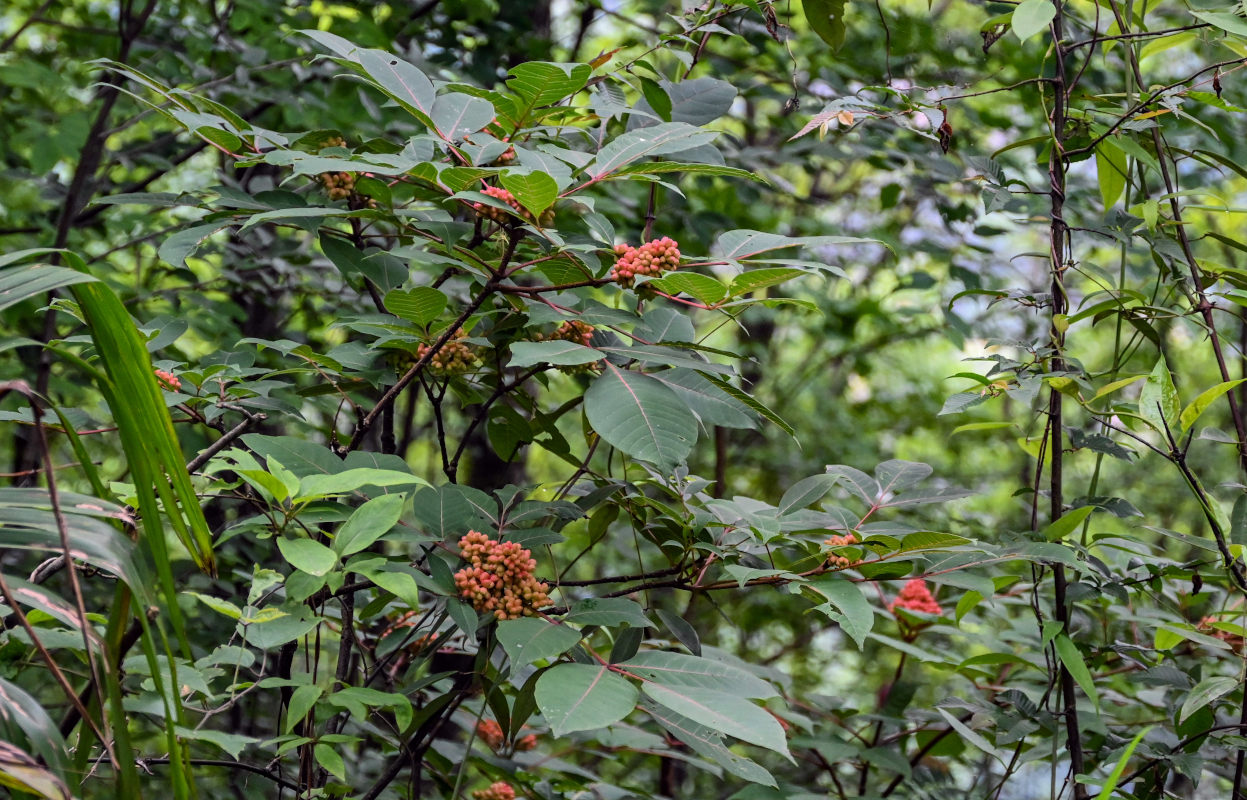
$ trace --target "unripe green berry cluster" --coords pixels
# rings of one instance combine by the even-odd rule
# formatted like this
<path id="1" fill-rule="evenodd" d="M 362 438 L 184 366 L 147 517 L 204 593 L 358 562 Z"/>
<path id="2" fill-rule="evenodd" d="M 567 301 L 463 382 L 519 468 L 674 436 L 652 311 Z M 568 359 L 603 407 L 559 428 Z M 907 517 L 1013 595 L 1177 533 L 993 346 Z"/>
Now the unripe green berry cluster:
<path id="1" fill-rule="evenodd" d="M 502 782 L 495 782 L 488 789 L 478 790 L 473 792 L 473 798 L 476 800 L 513 800 L 516 796 L 514 789 L 508 783 Z"/>
<path id="2" fill-rule="evenodd" d="M 564 321 L 552 334 L 537 337 L 539 341 L 568 341 L 587 346 L 591 343 L 595 328 L 587 323 L 577 320 Z"/>
<path id="3" fill-rule="evenodd" d="M 492 614 L 499 620 L 513 619 L 534 614 L 535 610 L 549 605 L 548 585 L 537 580 L 534 575 L 536 564 L 529 550 L 522 548 L 518 543 L 497 541 L 480 532 L 471 531 L 459 541 L 461 556 L 470 564 L 455 574 L 454 578 L 460 597 L 466 600 L 479 612 Z"/>
<path id="4" fill-rule="evenodd" d="M 625 244 L 615 245 L 615 252 L 619 257 L 611 269 L 610 279 L 625 287 L 632 287 L 637 276 L 659 276 L 662 272 L 678 269 L 681 256 L 677 242 L 668 237 L 663 237 L 649 242 L 635 248 Z"/>
<path id="5" fill-rule="evenodd" d="M 318 175 L 318 179 L 324 187 L 328 196 L 332 200 L 348 199 L 354 191 L 355 179 L 353 173 L 343 172 L 325 172 Z"/>
<path id="6" fill-rule="evenodd" d="M 457 340 L 463 336 L 462 328 L 433 355 L 428 362 L 430 372 L 436 375 L 460 375 L 472 371 L 477 367 L 479 360 L 474 349 L 466 343 Z M 421 344 L 418 349 L 417 358 L 424 358 L 430 350 L 431 345 Z"/>

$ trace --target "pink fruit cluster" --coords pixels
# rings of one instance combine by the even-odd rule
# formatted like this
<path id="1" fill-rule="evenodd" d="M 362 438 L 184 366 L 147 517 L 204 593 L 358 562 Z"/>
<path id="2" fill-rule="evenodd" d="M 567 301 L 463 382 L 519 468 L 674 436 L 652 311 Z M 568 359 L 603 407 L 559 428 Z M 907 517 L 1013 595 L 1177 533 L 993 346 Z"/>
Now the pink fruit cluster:
<path id="1" fill-rule="evenodd" d="M 481 191 L 486 195 L 494 198 L 512 207 L 516 215 L 526 218 L 530 217 L 510 191 L 497 186 L 485 186 Z M 493 206 L 478 202 L 473 204 L 473 208 L 479 215 L 501 223 L 509 221 L 509 216 L 506 211 Z"/>
<path id="2" fill-rule="evenodd" d="M 499 781 L 492 784 L 486 789 L 474 791 L 472 796 L 477 800 L 514 800 L 516 794 L 513 788 L 507 783 Z"/>
<path id="3" fill-rule="evenodd" d="M 898 608 L 910 611 L 938 616 L 943 613 L 942 609 L 936 601 L 927 587 L 926 581 L 920 578 L 916 578 L 907 582 L 889 608 L 894 612 Z"/>
<path id="4" fill-rule="evenodd" d="M 476 727 L 476 736 L 480 739 L 492 750 L 496 752 L 501 749 L 505 741 L 505 736 L 500 724 L 493 720 L 481 720 Z"/>
<path id="5" fill-rule="evenodd" d="M 860 541 L 855 533 L 850 532 L 843 535 L 834 535 L 825 540 L 824 544 L 829 547 L 842 547 L 856 544 Z M 833 554 L 828 556 L 828 562 L 832 567 L 843 568 L 850 566 L 853 562 L 848 557 L 840 555 Z"/>
<path id="6" fill-rule="evenodd" d="M 493 751 L 501 753 L 505 742 L 505 735 L 500 725 L 495 720 L 481 720 L 476 727 L 476 736 L 480 739 Z M 537 745 L 537 734 L 529 734 L 516 740 L 514 744 L 514 751 L 528 751 L 534 749 Z"/>
<path id="7" fill-rule="evenodd" d="M 470 564 L 455 574 L 454 578 L 461 597 L 471 603 L 476 610 L 483 613 L 491 613 L 499 620 L 518 618 L 550 604 L 547 584 L 537 580 L 533 573 L 537 565 L 529 550 L 522 548 L 518 543 L 496 541 L 481 532 L 471 531 L 459 541 L 461 556 Z"/>
<path id="8" fill-rule="evenodd" d="M 614 250 L 619 257 L 611 269 L 610 279 L 628 288 L 633 285 L 637 276 L 659 276 L 662 272 L 678 269 L 681 256 L 677 242 L 668 237 L 651 241 L 635 248 L 625 244 L 616 245 Z"/>
<path id="9" fill-rule="evenodd" d="M 181 389 L 181 381 L 173 373 L 157 369 L 154 372 L 156 378 L 168 389 L 175 391 Z"/>

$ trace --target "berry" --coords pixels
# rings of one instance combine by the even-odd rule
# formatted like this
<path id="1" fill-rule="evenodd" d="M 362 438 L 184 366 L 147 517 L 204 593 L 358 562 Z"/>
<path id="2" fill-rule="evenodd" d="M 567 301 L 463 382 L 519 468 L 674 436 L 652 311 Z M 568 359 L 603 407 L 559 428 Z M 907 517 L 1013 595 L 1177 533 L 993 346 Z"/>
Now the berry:
<path id="1" fill-rule="evenodd" d="M 611 269 L 610 278 L 625 287 L 632 287 L 637 276 L 659 276 L 662 272 L 678 269 L 681 256 L 677 242 L 668 237 L 663 237 L 634 248 L 625 244 L 616 245 L 614 250 L 619 257 Z"/>
<path id="2" fill-rule="evenodd" d="M 354 207 L 377 208 L 377 203 L 374 199 L 366 195 L 358 194 L 355 190 L 356 178 L 352 173 L 344 172 L 326 172 L 318 175 L 318 179 L 325 189 L 330 200 L 355 199 Z"/>
<path id="3" fill-rule="evenodd" d="M 463 374 L 474 370 L 479 362 L 476 352 L 472 347 L 458 340 L 462 338 L 465 333 L 460 329 L 427 361 L 431 374 L 448 376 Z M 431 345 L 421 343 L 417 352 L 417 358 L 423 358 L 429 353 Z"/>
<path id="4" fill-rule="evenodd" d="M 504 782 L 495 782 L 488 789 L 473 791 L 473 797 L 476 800 L 513 800 L 516 796 L 514 789 L 508 784 Z"/>
<path id="5" fill-rule="evenodd" d="M 505 741 L 505 737 L 500 725 L 495 720 L 481 720 L 476 727 L 476 735 L 492 750 L 496 752 L 500 751 Z"/>
<path id="6" fill-rule="evenodd" d="M 174 374 L 157 368 L 154 372 L 155 376 L 164 387 L 172 391 L 180 390 L 181 386 L 181 381 Z"/>
<path id="7" fill-rule="evenodd" d="M 470 564 L 455 574 L 454 579 L 461 597 L 471 603 L 478 612 L 491 613 L 499 620 L 512 619 L 534 614 L 535 610 L 550 605 L 547 584 L 536 579 L 533 574 L 536 564 L 529 550 L 522 548 L 518 543 L 496 541 L 481 532 L 471 531 L 459 541 L 462 558 Z"/>
<path id="8" fill-rule="evenodd" d="M 518 751 L 529 751 L 535 749 L 538 742 L 538 738 L 536 734 L 529 734 L 522 737 L 515 742 L 514 748 Z"/>
<path id="9" fill-rule="evenodd" d="M 890 607 L 893 612 L 898 608 L 908 611 L 938 616 L 943 613 L 942 609 L 931 594 L 924 579 L 916 578 L 908 581 Z"/>
<path id="10" fill-rule="evenodd" d="M 533 215 L 521 205 L 511 192 L 500 187 L 486 186 L 480 191 L 484 194 L 494 198 L 510 206 L 513 210 L 512 214 L 519 217 L 528 222 L 535 222 Z M 512 216 L 503 209 L 477 202 L 473 204 L 473 208 L 479 216 L 491 219 L 501 224 L 509 224 L 513 222 Z M 553 221 L 555 211 L 551 208 L 542 213 L 539 223 L 544 226 Z"/>
<path id="11" fill-rule="evenodd" d="M 594 334 L 594 327 L 578 320 L 569 320 L 562 323 L 552 334 L 536 337 L 538 341 L 568 341 L 588 346 Z"/>
<path id="12" fill-rule="evenodd" d="M 833 535 L 824 541 L 824 545 L 834 548 L 854 545 L 859 543 L 859 539 L 855 533 L 850 532 L 843 535 Z M 830 554 L 827 558 L 829 564 L 834 567 L 839 568 L 844 568 L 852 565 L 853 562 L 846 556 L 835 554 Z"/>

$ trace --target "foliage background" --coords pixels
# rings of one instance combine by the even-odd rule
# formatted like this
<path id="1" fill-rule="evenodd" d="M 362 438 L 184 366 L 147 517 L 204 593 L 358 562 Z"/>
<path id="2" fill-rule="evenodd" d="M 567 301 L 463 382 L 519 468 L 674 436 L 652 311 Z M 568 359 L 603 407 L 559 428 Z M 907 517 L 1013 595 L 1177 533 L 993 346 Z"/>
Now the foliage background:
<path id="1" fill-rule="evenodd" d="M 169 569 L 151 580 L 152 625 L 106 576 L 50 574 L 26 630 L 9 607 L 2 646 L 9 740 L 78 796 L 113 796 L 117 788 L 182 796 L 271 796 L 274 779 L 303 793 L 464 796 L 502 778 L 534 796 L 895 796 L 1038 797 L 1239 795 L 1242 781 L 1242 603 L 1232 563 L 1247 540 L 1240 460 L 1244 375 L 1241 68 L 1247 24 L 1235 7 L 1081 2 L 848 4 L 838 51 L 837 3 L 282 3 L 12 3 L 0 11 L 0 254 L 55 248 L 30 258 L 90 272 L 118 296 L 146 339 L 152 366 L 181 375 L 184 389 L 229 374 L 228 390 L 153 394 L 144 402 L 170 408 L 185 462 L 221 439 L 259 458 L 247 483 L 241 456 L 194 465 L 203 522 L 175 480 L 144 503 L 142 478 L 172 469 L 170 451 L 144 465 L 148 439 L 117 410 L 157 388 L 145 364 L 121 357 L 97 380 L 73 358 L 104 365 L 124 315 L 82 285 L 36 286 L 21 256 L 7 259 L 3 374 L 58 409 L 44 449 L 23 387 L 5 383 L 4 573 L 12 587 L 61 549 L 56 506 L 41 467 L 54 465 L 59 489 L 138 510 L 141 559 Z M 529 61 L 594 64 L 593 82 L 566 103 L 587 112 L 567 125 L 596 132 L 571 146 L 591 153 L 667 102 L 696 126 L 717 131 L 722 163 L 764 179 L 690 172 L 604 182 L 587 193 L 618 242 L 673 237 L 687 259 L 707 260 L 726 231 L 876 239 L 784 251 L 811 275 L 750 293 L 734 319 L 672 300 L 711 354 L 775 419 L 744 427 L 708 424 L 687 456 L 689 486 L 593 444 L 579 407 L 538 426 L 533 411 L 577 402 L 595 373 L 545 375 L 507 398 L 513 415 L 468 429 L 525 320 L 479 337 L 482 379 L 436 381 L 399 397 L 390 446 L 382 423 L 358 443 L 376 467 L 447 485 L 441 443 L 463 451 L 457 485 L 550 503 L 566 482 L 573 499 L 619 479 L 627 490 L 582 503 L 587 519 L 559 520 L 556 540 L 532 545 L 543 577 L 583 582 L 636 573 L 649 579 L 568 588 L 557 604 L 623 589 L 650 614 L 647 626 L 587 623 L 585 645 L 601 655 L 666 649 L 701 650 L 779 687 L 765 707 L 782 719 L 793 760 L 739 742 L 716 764 L 640 712 L 563 736 L 538 696 L 532 753 L 493 752 L 472 737 L 477 719 L 518 713 L 527 679 L 484 633 L 413 653 L 400 675 L 376 667 L 401 609 L 415 604 L 447 631 L 459 624 L 428 561 L 427 489 L 403 512 L 420 536 L 372 549 L 421 570 L 417 604 L 372 586 L 345 608 L 263 582 L 298 566 L 256 509 L 282 505 L 269 481 L 296 439 L 331 459 L 394 380 L 372 291 L 431 284 L 449 261 L 403 251 L 393 208 L 438 209 L 471 222 L 464 205 L 399 185 L 373 225 L 288 217 L 209 235 L 218 219 L 239 223 L 262 202 L 330 206 L 313 171 L 292 179 L 291 159 L 246 157 L 235 143 L 264 141 L 266 153 L 315 153 L 298 135 L 343 136 L 354 157 L 389 152 L 419 130 L 411 115 L 325 57 L 306 29 L 403 56 L 459 98 L 502 88 L 510 70 Z M 891 496 L 819 477 L 808 516 L 767 542 L 786 491 L 835 464 L 870 472 L 891 459 L 932 465 L 931 486 L 970 490 L 962 500 L 888 510 L 865 529 L 860 515 Z M 899 571 L 835 570 L 829 595 L 761 570 L 802 571 L 824 564 L 823 527 L 894 539 L 870 552 Z M 239 653 L 235 623 L 210 600 L 305 613 L 318 633 Z M 55 658 L 71 687 L 116 684 L 113 709 L 87 708 L 106 736 L 146 760 L 151 774 L 115 770 L 45 665 Z M 433 719 L 413 771 L 392 728 L 401 701 L 368 695 L 357 708 L 323 701 L 363 673 L 414 707 L 411 734 Z M 926 575 L 945 613 L 937 620 L 897 619 L 890 606 L 907 578 Z M 584 207 L 560 201 L 554 229 L 609 268 Z M 484 285 L 480 271 L 447 282 L 448 309 L 423 338 L 430 341 Z M 324 542 L 362 497 L 350 496 L 301 518 Z M 198 117 L 158 114 L 152 85 L 192 91 Z M 354 244 L 400 250 L 401 258 L 362 268 L 321 227 Z M 171 661 L 203 681 L 175 696 L 150 676 Z M 749 542 L 718 551 L 669 544 L 712 541 L 723 525 L 749 531 Z M 552 448 L 507 441 L 518 430 L 575 443 L 571 463 Z M 749 781 L 725 762 L 745 754 L 769 770 L 774 786 Z M 363 662 L 335 676 L 344 618 Z M 212 531 L 215 577 L 194 566 L 196 531 Z M 573 292 L 631 311 L 634 298 L 605 286 Z M 498 232 L 472 247 L 491 264 L 508 258 Z M 763 582 L 738 590 L 688 591 L 743 576 Z M 961 536 L 906 550 L 903 537 L 927 533 Z M 1208 389 L 1208 407 L 1189 425 L 1180 411 Z M 60 734 L 20 724 L 39 708 Z M 84 626 L 110 643 L 87 659 Z M 455 677 L 424 683 L 453 652 Z M 539 309 L 531 331 L 550 332 L 558 316 Z M 433 538 L 451 547 L 463 531 L 444 525 Z M 335 567 L 336 592 L 355 572 Z"/>

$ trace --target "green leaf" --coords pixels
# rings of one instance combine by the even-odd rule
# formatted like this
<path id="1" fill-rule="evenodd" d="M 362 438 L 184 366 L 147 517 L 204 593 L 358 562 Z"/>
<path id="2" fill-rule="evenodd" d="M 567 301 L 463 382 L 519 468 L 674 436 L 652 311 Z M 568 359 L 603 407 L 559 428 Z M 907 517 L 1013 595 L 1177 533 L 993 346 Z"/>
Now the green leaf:
<path id="1" fill-rule="evenodd" d="M 642 701 L 642 708 L 674 736 L 687 745 L 695 752 L 721 766 L 730 773 L 749 781 L 773 787 L 777 786 L 774 777 L 765 769 L 753 761 L 735 753 L 724 744 L 722 734 L 710 727 L 696 722 L 678 713 L 646 699 Z"/>
<path id="2" fill-rule="evenodd" d="M 683 292 L 708 305 L 712 305 L 725 297 L 728 289 L 718 280 L 710 276 L 689 272 L 673 272 L 661 278 L 649 281 L 647 285 L 673 295 Z"/>
<path id="3" fill-rule="evenodd" d="M 646 680 L 642 685 L 642 691 L 656 702 L 698 723 L 725 734 L 776 752 L 790 758 L 783 728 L 769 712 L 743 697 L 726 692 L 686 686 L 672 687 Z"/>
<path id="4" fill-rule="evenodd" d="M 495 109 L 488 100 L 461 93 L 448 93 L 437 97 L 434 103 L 431 117 L 440 136 L 449 141 L 460 141 L 465 137 L 489 125 L 495 116 Z"/>
<path id="5" fill-rule="evenodd" d="M 175 727 L 178 735 L 190 740 L 207 742 L 227 753 L 235 760 L 239 759 L 243 749 L 262 740 L 255 737 L 239 734 L 233 734 L 222 731 L 209 729 L 192 729 L 180 725 Z"/>
<path id="6" fill-rule="evenodd" d="M 375 83 L 378 87 L 424 124 L 434 128 L 432 116 L 436 95 L 433 85 L 425 75 L 412 64 L 380 50 L 367 49 L 358 51 L 357 62 L 361 68 Z"/>
<path id="7" fill-rule="evenodd" d="M 512 77 L 507 80 L 507 87 L 520 99 L 509 109 L 500 108 L 500 113 L 516 129 L 527 123 L 534 109 L 551 105 L 583 89 L 592 72 L 592 68 L 587 64 L 569 64 L 531 61 L 520 64 L 510 69 L 509 73 Z"/>
<path id="8" fill-rule="evenodd" d="M 1148 725 L 1138 732 L 1123 752 L 1117 763 L 1102 787 L 1100 792 L 1097 796 L 1097 800 L 1111 800 L 1133 753 L 1144 736 L 1151 731 L 1154 726 Z"/>
<path id="9" fill-rule="evenodd" d="M 232 603 L 226 600 L 214 597 L 197 592 L 189 591 L 185 591 L 182 593 L 194 597 L 211 609 L 220 613 L 227 617 L 236 621 L 242 618 L 242 610 Z"/>
<path id="10" fill-rule="evenodd" d="M 653 623 L 646 617 L 640 605 L 626 598 L 588 598 L 573 605 L 564 619 L 565 623 L 606 626 L 629 625 L 636 627 L 653 627 Z"/>
<path id="11" fill-rule="evenodd" d="M 559 340 L 557 341 L 528 342 L 514 342 L 511 347 L 511 359 L 508 365 L 513 368 L 529 367 L 544 364 L 561 365 L 575 365 L 591 363 L 602 360 L 603 354 L 595 349 L 573 342 Z"/>
<path id="12" fill-rule="evenodd" d="M 287 715 L 284 729 L 284 733 L 290 733 L 294 727 L 312 711 L 324 692 L 322 687 L 314 685 L 303 685 L 297 687 L 292 693 L 287 709 Z"/>
<path id="13" fill-rule="evenodd" d="M 43 264 L 20 266 L 0 271 L 0 311 L 26 299 L 68 285 L 97 280 L 90 275 L 73 269 Z"/>
<path id="14" fill-rule="evenodd" d="M 6 732 L 4 739 L 0 744 L 10 743 L 15 747 L 19 738 L 16 734 L 19 730 L 26 738 L 33 753 L 41 758 L 58 775 L 65 776 L 70 768 L 66 757 L 67 745 L 57 726 L 41 703 L 19 686 L 0 676 L 0 720 Z M 66 792 L 58 796 L 67 800 L 71 795 Z"/>
<path id="15" fill-rule="evenodd" d="M 722 662 L 675 652 L 656 650 L 647 650 L 638 653 L 622 665 L 630 673 L 668 687 L 697 687 L 722 691 L 748 698 L 765 698 L 777 696 L 777 692 L 769 683 L 739 667 Z"/>
<path id="16" fill-rule="evenodd" d="M 752 258 L 775 250 L 796 247 L 817 247 L 850 244 L 883 244 L 877 240 L 864 238 L 835 236 L 788 237 L 776 234 L 745 229 L 727 231 L 718 237 L 713 250 L 715 255 L 724 259 L 737 260 Z"/>
<path id="17" fill-rule="evenodd" d="M 158 255 L 161 260 L 178 267 L 184 267 L 186 258 L 197 249 L 204 241 L 224 226 L 219 223 L 194 226 L 180 231 L 165 239 L 158 249 Z"/>
<path id="18" fill-rule="evenodd" d="M 417 287 L 409 290 L 393 290 L 385 295 L 384 304 L 387 310 L 396 315 L 425 327 L 438 318 L 447 306 L 447 298 L 445 294 L 430 287 Z"/>
<path id="19" fill-rule="evenodd" d="M 417 486 L 430 488 L 430 483 L 411 474 L 395 470 L 367 468 L 355 468 L 328 475 L 311 475 L 301 478 L 299 498 L 304 500 L 354 492 L 365 486 L 391 487 L 400 486 Z"/>
<path id="20" fill-rule="evenodd" d="M 1228 11 L 1193 11 L 1189 12 L 1199 20 L 1210 24 L 1228 33 L 1247 37 L 1247 19 Z"/>
<path id="21" fill-rule="evenodd" d="M 795 437 L 795 429 L 775 412 L 745 392 L 732 385 L 725 379 L 704 373 L 699 373 L 711 384 L 730 397 L 738 401 L 753 411 L 777 425 L 789 435 Z"/>
<path id="22" fill-rule="evenodd" d="M 641 77 L 640 81 L 644 99 L 650 110 L 664 121 L 671 122 L 672 103 L 671 99 L 661 85 L 649 78 Z"/>
<path id="23" fill-rule="evenodd" d="M 1220 383 L 1204 391 L 1191 402 L 1181 413 L 1179 418 L 1180 428 L 1183 433 L 1189 430 L 1206 409 L 1214 402 L 1228 392 L 1243 383 L 1246 379 L 1238 379 Z"/>
<path id="24" fill-rule="evenodd" d="M 1056 7 L 1051 0 L 1025 0 L 1014 9 L 1011 19 L 1012 30 L 1019 40 L 1023 42 L 1047 28 L 1056 15 Z"/>
<path id="25" fill-rule="evenodd" d="M 598 180 L 633 162 L 644 158 L 682 151 L 708 144 L 717 136 L 717 132 L 703 130 L 683 122 L 671 122 L 647 127 L 627 132 L 609 142 L 601 148 L 589 173 L 593 179 Z"/>
<path id="26" fill-rule="evenodd" d="M 807 507 L 823 498 L 837 482 L 836 476 L 827 474 L 819 474 L 802 479 L 794 484 L 784 493 L 777 507 L 778 514 L 783 515 Z"/>
<path id="27" fill-rule="evenodd" d="M 730 296 L 735 297 L 753 292 L 763 288 L 783 283 L 792 279 L 806 275 L 806 271 L 793 268 L 763 268 L 746 272 L 734 278 L 728 290 Z"/>
<path id="28" fill-rule="evenodd" d="M 1095 147 L 1095 157 L 1098 181 L 1102 202 L 1106 213 L 1117 202 L 1125 188 L 1128 172 L 1128 165 L 1125 153 L 1111 141 L 1106 139 Z"/>
<path id="29" fill-rule="evenodd" d="M 310 539 L 298 539 L 276 538 L 278 548 L 285 559 L 292 567 L 314 576 L 324 576 L 333 569 L 337 562 L 337 556 L 329 547 Z"/>
<path id="30" fill-rule="evenodd" d="M 528 617 L 498 622 L 497 637 L 511 661 L 513 670 L 539 660 L 556 658 L 578 643 L 582 635 L 579 631 L 566 625 L 551 623 L 542 619 Z"/>
<path id="31" fill-rule="evenodd" d="M 585 413 L 594 430 L 608 443 L 629 455 L 668 470 L 681 462 L 690 452 L 697 435 L 696 419 L 676 394 L 660 382 L 639 372 L 622 370 L 606 361 L 603 374 L 593 382 L 584 395 Z"/>
<path id="32" fill-rule="evenodd" d="M 368 501 L 354 511 L 348 520 L 337 532 L 333 541 L 333 550 L 340 556 L 346 556 L 364 550 L 392 529 L 398 522 L 407 499 L 405 494 L 387 494 Z"/>
<path id="33" fill-rule="evenodd" d="M 1179 419 L 1179 402 L 1176 389 L 1163 356 L 1157 363 L 1146 381 L 1139 397 L 1139 415 L 1159 432 L 1170 430 Z"/>
<path id="34" fill-rule="evenodd" d="M 1071 533 L 1076 529 L 1096 510 L 1096 506 L 1083 506 L 1065 513 L 1057 520 L 1047 526 L 1044 531 L 1046 541 L 1058 541 Z"/>
<path id="35" fill-rule="evenodd" d="M 616 170 L 614 176 L 663 174 L 677 172 L 691 174 L 750 179 L 757 182 L 766 183 L 766 179 L 755 172 L 729 166 L 703 163 L 689 163 L 670 161 L 635 163 Z"/>
<path id="36" fill-rule="evenodd" d="M 844 19 L 846 0 L 803 0 L 803 8 L 806 19 L 811 28 L 834 52 L 838 52 L 845 42 L 846 30 Z"/>
<path id="37" fill-rule="evenodd" d="M 1067 670 L 1091 701 L 1094 707 L 1099 711 L 1099 701 L 1092 676 L 1084 661 L 1077 647 L 1067 634 L 1062 633 L 1055 638 L 1054 645 L 1058 656 Z"/>
<path id="38" fill-rule="evenodd" d="M 808 587 L 828 600 L 828 604 L 836 610 L 828 608 L 819 608 L 839 624 L 844 631 L 862 648 L 866 637 L 871 631 L 874 621 L 874 610 L 865 596 L 859 584 L 847 580 L 834 578 L 823 578 L 809 582 Z"/>
<path id="39" fill-rule="evenodd" d="M 507 80 L 507 87 L 518 96 L 529 101 L 535 106 L 548 105 L 559 101 L 582 89 L 592 73 L 592 68 L 586 64 L 529 61 L 511 68 L 508 73 L 512 77 Z"/>
<path id="40" fill-rule="evenodd" d="M 539 220 L 542 214 L 554 203 L 558 196 L 558 185 L 554 178 L 543 172 L 518 173 L 512 172 L 504 172 L 499 179 L 503 187 L 512 193 L 521 205 L 532 214 L 533 218 Z"/>
<path id="41" fill-rule="evenodd" d="M 327 771 L 343 782 L 347 781 L 346 767 L 342 757 L 329 743 L 319 742 L 314 745 L 313 752 L 316 762 Z"/>
<path id="42" fill-rule="evenodd" d="M 1191 689 L 1182 705 L 1177 718 L 1179 725 L 1193 714 L 1222 696 L 1234 690 L 1239 685 L 1239 681 L 1236 677 L 1222 676 L 1214 676 L 1203 679 Z"/>
<path id="43" fill-rule="evenodd" d="M 758 428 L 758 418 L 748 405 L 721 391 L 720 387 L 693 369 L 677 368 L 654 373 L 653 377 L 675 392 L 701 422 L 704 429 L 709 430 L 711 426 L 745 429 Z"/>
<path id="44" fill-rule="evenodd" d="M 639 692 L 631 682 L 608 670 L 607 666 L 573 663 L 558 664 L 545 671 L 538 680 L 535 691 L 536 702 L 556 737 L 577 731 L 602 728 L 626 717 L 635 707 Z"/>

